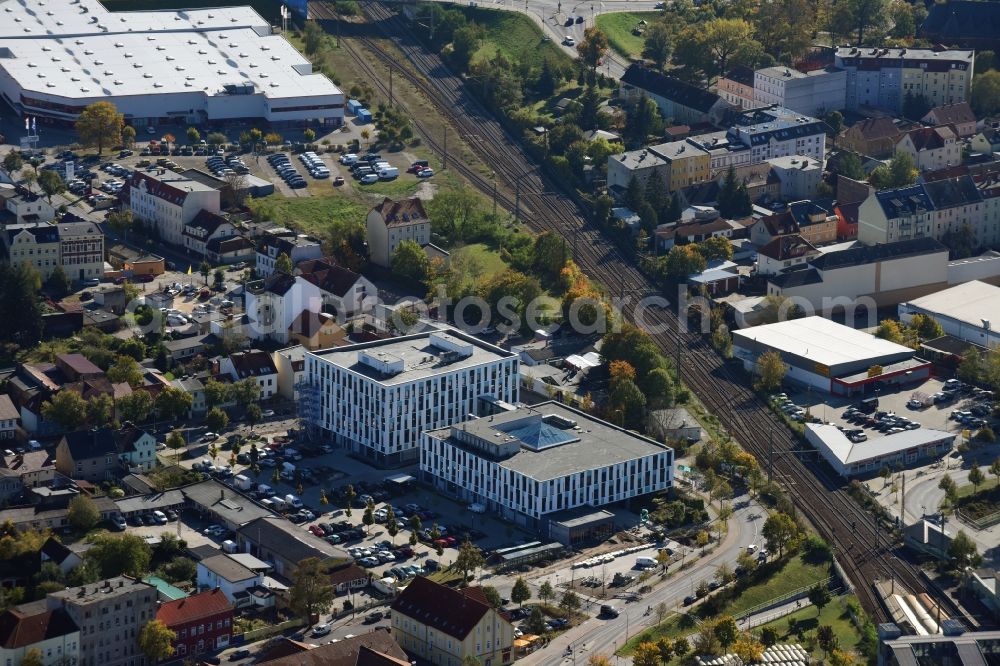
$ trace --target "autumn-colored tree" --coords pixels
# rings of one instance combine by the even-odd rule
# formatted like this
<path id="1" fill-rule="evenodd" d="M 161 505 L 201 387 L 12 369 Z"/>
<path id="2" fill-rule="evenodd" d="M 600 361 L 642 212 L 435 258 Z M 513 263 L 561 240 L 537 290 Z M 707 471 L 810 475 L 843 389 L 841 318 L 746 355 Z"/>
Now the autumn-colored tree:
<path id="1" fill-rule="evenodd" d="M 107 101 L 99 101 L 85 107 L 79 116 L 75 126 L 76 130 L 83 145 L 97 147 L 99 156 L 103 151 L 104 147 L 112 145 L 121 139 L 124 125 L 124 115 L 119 113 L 115 105 Z"/>

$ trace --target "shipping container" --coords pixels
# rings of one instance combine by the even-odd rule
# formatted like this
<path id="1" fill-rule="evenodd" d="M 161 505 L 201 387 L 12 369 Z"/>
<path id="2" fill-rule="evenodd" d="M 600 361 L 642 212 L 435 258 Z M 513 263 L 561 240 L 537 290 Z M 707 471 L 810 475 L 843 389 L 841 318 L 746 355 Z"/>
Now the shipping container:
<path id="1" fill-rule="evenodd" d="M 372 114 L 368 109 L 362 108 L 356 112 L 356 115 L 358 124 L 366 124 L 372 122 Z"/>

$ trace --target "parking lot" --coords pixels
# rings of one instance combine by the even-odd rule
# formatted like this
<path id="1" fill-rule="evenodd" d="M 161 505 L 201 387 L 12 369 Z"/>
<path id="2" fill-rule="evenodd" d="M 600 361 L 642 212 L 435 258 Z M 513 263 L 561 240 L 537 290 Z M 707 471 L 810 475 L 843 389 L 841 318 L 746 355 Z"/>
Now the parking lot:
<path id="1" fill-rule="evenodd" d="M 896 428 L 911 429 L 922 427 L 951 432 L 959 432 L 966 429 L 974 430 L 994 422 L 990 413 L 993 402 L 991 394 L 982 392 L 954 380 L 944 381 L 932 378 L 920 383 L 902 387 L 897 390 L 886 390 L 864 397 L 877 399 L 877 406 L 868 413 L 851 413 L 862 401 L 861 395 L 849 398 L 822 394 L 817 391 L 787 391 L 787 397 L 790 403 L 801 409 L 796 420 L 804 420 L 809 417 L 841 427 L 847 432 L 862 434 L 868 439 L 888 434 Z M 796 412 L 790 406 L 782 410 L 794 417 Z"/>

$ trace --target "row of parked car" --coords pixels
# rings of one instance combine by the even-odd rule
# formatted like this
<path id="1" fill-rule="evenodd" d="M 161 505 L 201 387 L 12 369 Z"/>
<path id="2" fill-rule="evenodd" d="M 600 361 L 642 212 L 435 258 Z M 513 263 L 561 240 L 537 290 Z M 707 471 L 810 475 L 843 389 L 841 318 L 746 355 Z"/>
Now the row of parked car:
<path id="1" fill-rule="evenodd" d="M 787 415 L 791 419 L 798 422 L 802 422 L 806 420 L 807 410 L 799 406 L 787 397 L 786 393 L 780 393 L 773 396 L 773 400 L 778 409 Z"/>
<path id="2" fill-rule="evenodd" d="M 291 189 L 299 189 L 307 187 L 307 183 L 300 173 L 293 166 L 287 154 L 283 153 L 276 153 L 268 156 L 267 161 L 275 171 L 286 183 Z"/>
<path id="3" fill-rule="evenodd" d="M 850 407 L 842 413 L 842 418 L 848 422 L 886 434 L 894 434 L 908 430 L 915 430 L 921 427 L 920 423 L 904 416 L 898 415 L 892 412 L 881 410 L 877 411 L 873 414 L 867 414 L 855 407 Z M 845 430 L 845 434 L 854 441 L 865 441 L 867 437 L 862 429 Z"/>
<path id="4" fill-rule="evenodd" d="M 310 174 L 313 177 L 317 179 L 325 179 L 330 177 L 331 173 L 329 169 L 319 156 L 314 151 L 306 151 L 298 156 L 300 161 Z"/>
<path id="5" fill-rule="evenodd" d="M 225 177 L 232 174 L 249 174 L 250 170 L 238 155 L 232 155 L 226 158 L 219 156 L 211 156 L 206 161 L 206 165 L 216 177 Z"/>

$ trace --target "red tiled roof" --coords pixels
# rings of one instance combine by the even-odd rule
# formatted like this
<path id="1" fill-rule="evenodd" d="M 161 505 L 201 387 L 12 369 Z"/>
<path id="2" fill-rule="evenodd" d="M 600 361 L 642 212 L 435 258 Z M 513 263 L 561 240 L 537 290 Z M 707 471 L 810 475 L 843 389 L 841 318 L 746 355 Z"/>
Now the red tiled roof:
<path id="1" fill-rule="evenodd" d="M 925 117 L 933 116 L 938 124 L 943 125 L 949 125 L 965 123 L 975 123 L 977 119 L 968 102 L 958 103 L 940 106 L 931 109 Z"/>
<path id="2" fill-rule="evenodd" d="M 357 580 L 365 579 L 369 578 L 369 573 L 364 569 L 352 563 L 333 570 L 329 573 L 330 583 L 336 586 L 344 583 L 348 583 Z"/>
<path id="3" fill-rule="evenodd" d="M 907 133 L 917 150 L 937 149 L 942 148 L 945 144 L 945 139 L 950 138 L 955 139 L 954 134 L 950 128 L 946 127 L 936 127 L 932 128 L 919 128 L 911 130 Z"/>
<path id="4" fill-rule="evenodd" d="M 758 249 L 758 254 L 781 261 L 805 256 L 819 252 L 818 250 L 798 234 L 792 234 L 790 235 L 778 236 L 762 247 Z"/>
<path id="5" fill-rule="evenodd" d="M 0 644 L 6 649 L 14 649 L 27 647 L 48 639 L 78 631 L 77 627 L 66 613 L 61 610 L 49 611 L 30 615 L 15 608 L 7 611 L 0 615 Z"/>
<path id="6" fill-rule="evenodd" d="M 898 136 L 900 132 L 899 128 L 893 123 L 891 119 L 882 117 L 866 119 L 857 123 L 847 130 L 848 132 L 855 131 L 860 133 L 863 138 L 869 141 L 882 138 L 890 138 Z"/>
<path id="7" fill-rule="evenodd" d="M 392 610 L 462 641 L 491 609 L 480 588 L 469 588 L 459 591 L 432 581 L 424 577 L 417 577 L 408 585 L 392 604 Z"/>
<path id="8" fill-rule="evenodd" d="M 130 179 L 130 186 L 139 188 L 141 183 L 145 182 L 147 193 L 176 205 L 181 205 L 186 198 L 187 193 L 180 189 L 164 183 L 157 179 L 141 171 L 135 170 Z"/>
<path id="9" fill-rule="evenodd" d="M 221 590 L 217 588 L 182 599 L 163 603 L 157 611 L 156 619 L 162 622 L 168 627 L 181 625 L 200 619 L 234 611 L 232 605 Z"/>

